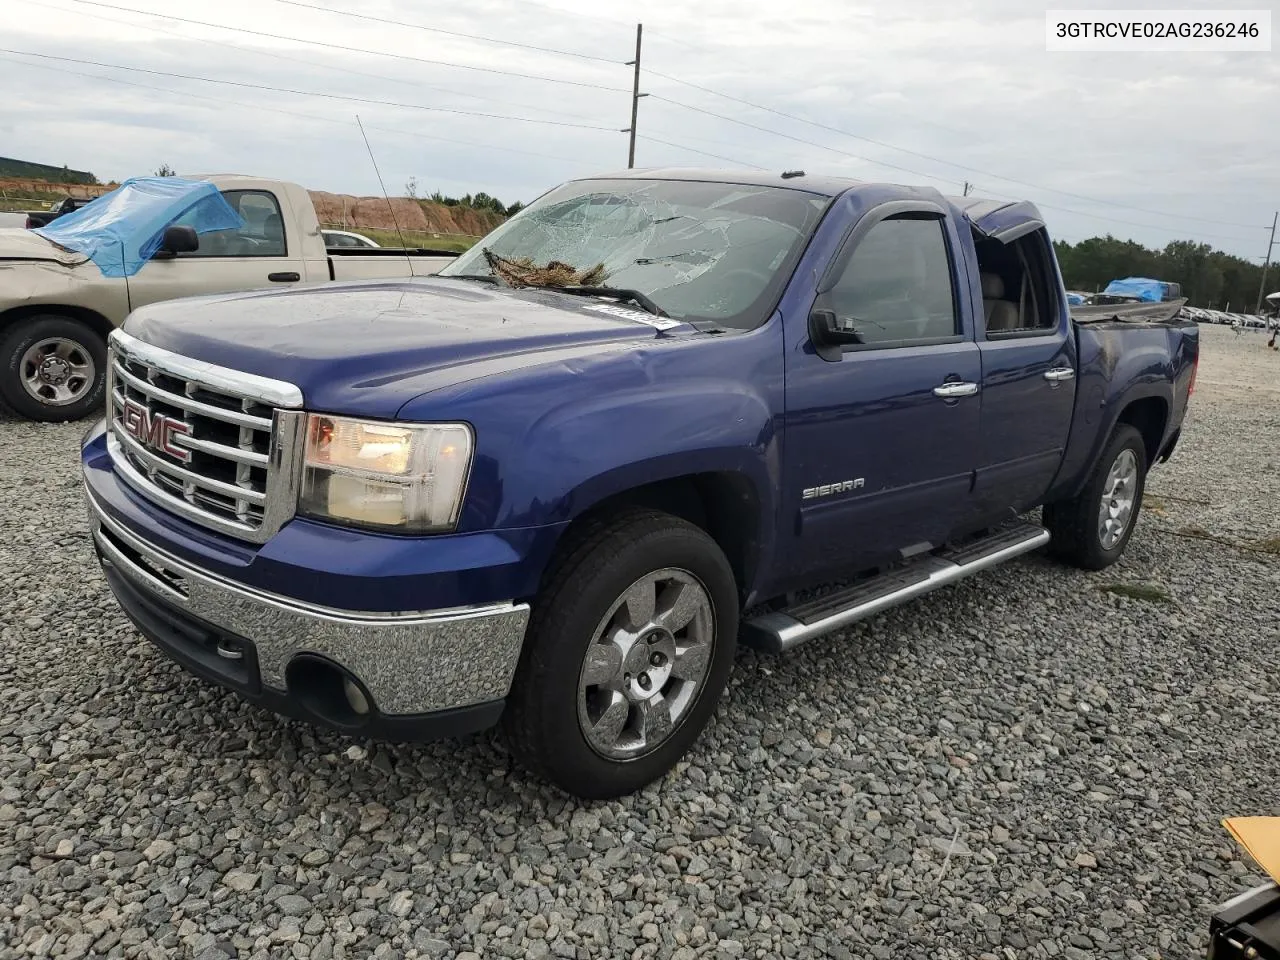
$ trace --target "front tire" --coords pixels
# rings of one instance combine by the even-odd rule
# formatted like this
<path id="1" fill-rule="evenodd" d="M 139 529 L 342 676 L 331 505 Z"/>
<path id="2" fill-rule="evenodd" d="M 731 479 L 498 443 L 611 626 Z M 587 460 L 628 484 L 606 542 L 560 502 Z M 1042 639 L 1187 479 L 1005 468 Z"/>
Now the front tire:
<path id="1" fill-rule="evenodd" d="M 1066 563 L 1088 570 L 1100 570 L 1116 562 L 1123 554 L 1135 527 L 1140 512 L 1148 466 L 1145 443 L 1139 431 L 1128 424 L 1120 424 L 1115 429 L 1081 493 L 1073 499 L 1045 505 L 1042 521 L 1051 534 L 1050 553 Z"/>
<path id="2" fill-rule="evenodd" d="M 727 682 L 734 656 L 738 623 L 737 589 L 730 566 L 716 543 L 703 530 L 672 515 L 637 509 L 591 527 L 557 562 L 535 605 L 503 721 L 514 755 L 525 766 L 569 793 L 585 799 L 606 799 L 634 792 L 669 771 L 689 748 L 708 721 Z"/>
<path id="3" fill-rule="evenodd" d="M 105 343 L 98 333 L 80 321 L 59 315 L 39 315 L 17 322 L 0 341 L 0 399 L 17 414 L 35 421 L 58 422 L 82 419 L 103 404 L 107 355 Z"/>

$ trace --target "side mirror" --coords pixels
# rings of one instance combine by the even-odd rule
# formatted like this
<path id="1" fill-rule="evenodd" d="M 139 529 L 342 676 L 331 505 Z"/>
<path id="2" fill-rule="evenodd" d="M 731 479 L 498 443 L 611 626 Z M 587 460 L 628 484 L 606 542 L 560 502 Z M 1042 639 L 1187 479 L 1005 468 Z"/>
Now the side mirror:
<path id="1" fill-rule="evenodd" d="M 824 308 L 813 309 L 810 315 L 810 330 L 811 338 L 822 354 L 822 347 L 837 348 L 846 344 L 860 344 L 864 342 L 853 320 L 838 316 L 835 311 Z"/>
<path id="2" fill-rule="evenodd" d="M 846 344 L 859 344 L 864 342 L 857 331 L 853 321 L 838 316 L 835 311 L 825 308 L 814 308 L 809 315 L 810 336 L 819 357 L 830 362 L 842 360 L 842 346 Z"/>
<path id="3" fill-rule="evenodd" d="M 156 254 L 157 258 L 169 258 L 181 253 L 187 253 L 197 251 L 199 244 L 198 235 L 193 227 L 189 226 L 172 225 L 165 228 L 162 237 L 161 245 Z"/>

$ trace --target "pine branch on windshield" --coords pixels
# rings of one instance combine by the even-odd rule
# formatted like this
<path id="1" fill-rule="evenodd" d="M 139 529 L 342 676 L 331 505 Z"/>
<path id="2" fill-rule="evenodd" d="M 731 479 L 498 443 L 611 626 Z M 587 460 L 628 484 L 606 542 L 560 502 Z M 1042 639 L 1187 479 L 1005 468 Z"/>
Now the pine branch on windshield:
<path id="1" fill-rule="evenodd" d="M 495 275 L 512 287 L 584 287 L 600 285 L 606 277 L 603 262 L 587 270 L 583 270 L 553 259 L 543 266 L 538 266 L 531 258 L 525 257 L 514 259 L 505 258 L 486 248 L 482 252 L 490 268 Z"/>

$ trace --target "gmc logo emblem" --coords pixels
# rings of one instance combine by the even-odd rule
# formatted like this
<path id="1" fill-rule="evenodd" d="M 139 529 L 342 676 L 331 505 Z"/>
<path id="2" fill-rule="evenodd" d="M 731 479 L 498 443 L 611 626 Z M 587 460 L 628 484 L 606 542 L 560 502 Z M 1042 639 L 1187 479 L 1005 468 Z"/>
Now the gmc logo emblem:
<path id="1" fill-rule="evenodd" d="M 145 406 L 130 398 L 125 401 L 122 417 L 122 424 L 127 432 L 145 446 L 162 452 L 183 463 L 191 462 L 190 449 L 173 443 L 175 436 L 189 434 L 191 428 L 184 422 L 158 413 L 154 414 Z"/>

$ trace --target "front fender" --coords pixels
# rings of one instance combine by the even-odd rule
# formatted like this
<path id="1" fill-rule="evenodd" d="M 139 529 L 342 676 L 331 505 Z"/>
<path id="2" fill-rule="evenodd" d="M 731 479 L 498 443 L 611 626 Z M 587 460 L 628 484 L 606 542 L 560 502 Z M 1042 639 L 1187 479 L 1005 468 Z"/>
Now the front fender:
<path id="1" fill-rule="evenodd" d="M 775 411 L 782 411 L 781 318 L 745 334 L 685 336 L 582 357 L 557 359 L 436 390 L 407 404 L 400 414 L 404 419 L 465 421 L 473 426 L 477 445 L 458 532 L 564 524 L 609 497 L 652 483 L 695 474 L 731 472 L 751 482 L 761 515 L 752 519 L 771 540 L 781 471 L 781 440 Z"/>
<path id="2" fill-rule="evenodd" d="M 549 504 L 544 523 L 572 520 L 603 500 L 639 486 L 693 474 L 719 472 L 741 473 L 753 484 L 766 515 L 772 516 L 774 492 L 780 482 L 780 453 L 772 413 L 762 398 L 740 382 L 706 379 L 701 381 L 609 393 L 553 411 L 533 425 L 522 474 L 547 491 L 558 490 L 560 494 Z"/>
<path id="3" fill-rule="evenodd" d="M 127 287 L 125 279 L 104 277 L 94 263 L 66 264 L 50 260 L 0 260 L 0 322 L 10 313 L 17 316 L 38 312 L 56 313 L 73 311 L 90 312 L 103 317 L 112 324 L 120 325 L 129 311 Z"/>

